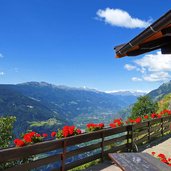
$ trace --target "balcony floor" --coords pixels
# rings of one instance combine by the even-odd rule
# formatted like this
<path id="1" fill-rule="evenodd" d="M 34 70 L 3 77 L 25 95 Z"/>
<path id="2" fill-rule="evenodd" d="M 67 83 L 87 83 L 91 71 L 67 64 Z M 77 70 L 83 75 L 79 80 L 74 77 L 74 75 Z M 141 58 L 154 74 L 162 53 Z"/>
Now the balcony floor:
<path id="1" fill-rule="evenodd" d="M 169 136 L 168 134 L 168 139 L 164 140 L 166 141 L 156 143 L 156 144 L 151 145 L 151 146 L 146 148 L 143 152 L 147 152 L 147 153 L 151 154 L 151 152 L 156 152 L 157 154 L 164 153 L 168 158 L 171 157 L 171 133 Z"/>
<path id="2" fill-rule="evenodd" d="M 151 152 L 155 151 L 155 152 L 159 154 L 159 153 L 163 153 L 166 154 L 167 157 L 171 157 L 171 134 L 167 136 L 165 137 L 167 138 L 160 138 L 153 143 L 152 144 L 148 144 L 145 148 L 146 149 L 141 151 L 141 152 L 145 152 L 151 154 Z M 104 161 L 104 163 L 100 163 L 96 165 L 89 168 L 85 169 L 85 171 L 122 171 L 119 167 L 115 166 L 110 160 L 108 161 Z"/>
<path id="3" fill-rule="evenodd" d="M 97 165 L 91 167 L 83 171 L 123 171 L 121 169 L 113 164 L 112 163 L 111 161 L 106 161 L 102 163 L 100 163 Z"/>

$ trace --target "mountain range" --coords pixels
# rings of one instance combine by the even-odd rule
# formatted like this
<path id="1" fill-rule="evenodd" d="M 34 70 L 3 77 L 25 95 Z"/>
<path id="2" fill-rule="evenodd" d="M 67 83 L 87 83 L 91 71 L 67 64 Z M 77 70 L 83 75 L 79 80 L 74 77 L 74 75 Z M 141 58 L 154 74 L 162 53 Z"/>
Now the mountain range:
<path id="1" fill-rule="evenodd" d="M 147 94 L 149 92 L 137 90 L 135 91 L 121 90 L 119 91 L 106 91 L 106 93 L 109 93 L 115 95 L 128 96 L 138 96 L 136 97 L 142 96 Z"/>
<path id="2" fill-rule="evenodd" d="M 15 126 L 15 133 L 18 134 L 27 130 L 30 129 L 41 132 L 49 132 L 53 130 L 56 130 L 64 125 L 69 124 L 75 124 L 80 127 L 84 125 L 88 122 L 105 122 L 107 123 L 114 118 L 119 117 L 126 118 L 128 115 L 130 110 L 130 106 L 136 102 L 138 96 L 145 95 L 145 92 L 137 91 L 120 91 L 102 92 L 94 89 L 82 88 L 78 88 L 63 86 L 58 86 L 44 82 L 27 82 L 20 84 L 0 84 L 0 116 L 5 116 L 12 115 L 16 116 L 17 120 Z M 168 82 L 161 85 L 158 89 L 154 90 L 147 94 L 149 96 L 156 101 L 161 101 L 160 105 L 162 109 L 166 106 L 170 106 L 170 96 L 167 94 L 171 93 L 171 81 Z M 167 96 L 164 101 L 168 103 L 164 107 L 162 99 Z"/>
<path id="3" fill-rule="evenodd" d="M 137 95 L 129 93 L 122 92 L 118 93 L 107 93 L 99 91 L 93 89 L 81 88 L 75 88 L 64 86 L 58 86 L 54 85 L 44 82 L 26 82 L 28 83 L 16 84 L 0 84 L 0 116 L 12 115 L 16 116 L 17 120 L 15 127 L 15 133 L 22 132 L 28 129 L 32 129 L 37 130 L 42 132 L 46 130 L 51 131 L 60 127 L 67 124 L 74 124 L 78 117 L 82 120 L 86 117 L 90 117 L 92 123 L 91 116 L 94 117 L 105 115 L 105 117 L 102 117 L 108 119 L 107 115 L 111 117 L 117 116 L 118 112 L 122 109 L 127 107 L 135 102 L 137 98 Z"/>
<path id="4" fill-rule="evenodd" d="M 171 93 L 171 80 L 168 82 L 164 83 L 158 88 L 154 90 L 153 90 L 147 94 L 155 101 L 157 101 L 161 100 L 164 96 L 170 93 Z"/>

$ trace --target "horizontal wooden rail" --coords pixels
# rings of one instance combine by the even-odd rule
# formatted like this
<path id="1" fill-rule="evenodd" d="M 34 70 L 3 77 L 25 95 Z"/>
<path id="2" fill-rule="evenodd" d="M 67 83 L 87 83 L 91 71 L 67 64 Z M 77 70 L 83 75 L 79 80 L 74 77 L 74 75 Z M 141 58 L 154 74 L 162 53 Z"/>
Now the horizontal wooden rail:
<path id="1" fill-rule="evenodd" d="M 31 145 L 20 148 L 12 148 L 4 149 L 0 150 L 0 165 L 13 161 L 19 161 L 29 157 L 33 156 L 34 160 L 25 163 L 21 163 L 5 170 L 9 171 L 21 170 L 27 170 L 36 168 L 48 165 L 54 163 L 55 168 L 51 170 L 64 171 L 81 165 L 92 161 L 100 158 L 103 162 L 104 157 L 109 153 L 114 152 L 133 151 L 135 144 L 139 145 L 150 142 L 152 140 L 157 137 L 162 136 L 170 130 L 171 116 L 161 118 L 155 119 L 137 124 L 118 127 L 116 128 L 107 128 L 97 131 L 90 133 L 86 133 L 75 136 L 64 138 L 59 140 L 55 140 L 47 141 L 36 144 Z"/>
<path id="2" fill-rule="evenodd" d="M 134 125 L 133 126 L 132 136 L 132 140 L 134 144 L 139 145 L 143 145 L 144 143 L 148 143 L 154 139 L 155 139 L 159 137 L 164 136 L 164 133 L 168 132 L 170 130 L 171 120 L 171 116 L 166 116 L 166 117 L 154 119 L 149 121 Z"/>

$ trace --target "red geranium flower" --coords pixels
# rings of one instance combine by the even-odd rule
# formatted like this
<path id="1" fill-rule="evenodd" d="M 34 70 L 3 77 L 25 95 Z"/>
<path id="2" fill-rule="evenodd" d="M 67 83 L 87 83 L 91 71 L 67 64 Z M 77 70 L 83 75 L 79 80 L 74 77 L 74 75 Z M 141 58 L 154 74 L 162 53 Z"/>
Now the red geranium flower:
<path id="1" fill-rule="evenodd" d="M 52 132 L 51 135 L 51 137 L 55 137 L 56 136 L 56 132 Z"/>
<path id="2" fill-rule="evenodd" d="M 150 154 L 154 155 L 157 153 L 153 152 Z"/>
<path id="3" fill-rule="evenodd" d="M 39 134 L 35 132 L 29 132 L 23 135 L 23 139 L 15 139 L 14 142 L 16 146 L 21 147 L 25 145 L 36 143 L 43 141 L 44 137 Z"/>
<path id="4" fill-rule="evenodd" d="M 161 161 L 167 164 L 168 164 L 168 162 L 166 158 L 162 158 Z"/>
<path id="5" fill-rule="evenodd" d="M 157 156 L 163 159 L 167 157 L 163 154 L 161 153 Z"/>
<path id="6" fill-rule="evenodd" d="M 116 124 L 114 123 L 110 123 L 110 127 L 112 128 L 116 128 Z"/>
<path id="7" fill-rule="evenodd" d="M 48 137 L 48 134 L 47 133 L 43 133 L 42 135 L 44 138 Z"/>
<path id="8" fill-rule="evenodd" d="M 15 139 L 14 142 L 16 145 L 17 143 L 20 139 Z"/>
<path id="9" fill-rule="evenodd" d="M 151 116 L 151 118 L 154 118 L 152 119 L 157 118 L 157 114 L 156 113 L 152 113 Z"/>
<path id="10" fill-rule="evenodd" d="M 160 116 L 158 113 L 157 118 L 161 118 L 161 114 Z"/>
<path id="11" fill-rule="evenodd" d="M 113 122 L 119 126 L 121 126 L 123 123 L 121 118 L 117 119 L 116 118 Z"/>
<path id="12" fill-rule="evenodd" d="M 74 134 L 75 126 L 72 126 L 68 127 L 68 129 L 69 135 L 73 135 Z"/>
<path id="13" fill-rule="evenodd" d="M 23 138 L 24 138 L 25 142 L 30 143 L 32 142 L 32 138 L 29 134 L 25 134 Z"/>
<path id="14" fill-rule="evenodd" d="M 130 124 L 131 123 L 132 123 L 136 122 L 132 119 L 129 119 Z"/>
<path id="15" fill-rule="evenodd" d="M 104 123 L 94 124 L 96 123 L 88 123 L 87 125 L 87 129 L 89 132 L 96 131 L 102 129 L 103 129 L 104 125 Z"/>
<path id="16" fill-rule="evenodd" d="M 41 137 L 41 135 L 40 134 L 36 134 L 35 133 L 36 137 Z"/>
<path id="17" fill-rule="evenodd" d="M 79 134 L 81 134 L 81 130 L 79 129 L 78 128 L 76 132 Z"/>
<path id="18" fill-rule="evenodd" d="M 25 145 L 24 141 L 19 139 L 15 139 L 14 142 L 16 145 L 16 146 L 21 147 Z"/>
<path id="19" fill-rule="evenodd" d="M 67 137 L 69 134 L 68 130 L 63 130 L 62 133 L 64 137 Z"/>
<path id="20" fill-rule="evenodd" d="M 135 122 L 138 123 L 140 123 L 142 119 L 140 118 L 142 117 L 137 117 L 139 118 L 136 118 Z"/>
<path id="21" fill-rule="evenodd" d="M 147 119 L 148 119 L 148 115 L 145 115 L 144 118 Z"/>
<path id="22" fill-rule="evenodd" d="M 105 127 L 104 126 L 104 123 L 100 123 L 99 126 L 101 128 Z"/>
<path id="23" fill-rule="evenodd" d="M 88 128 L 94 127 L 94 124 L 92 123 L 88 123 L 87 125 L 87 129 Z"/>
<path id="24" fill-rule="evenodd" d="M 28 134 L 32 137 L 37 133 L 35 132 L 31 131 L 33 132 L 26 133 Z"/>

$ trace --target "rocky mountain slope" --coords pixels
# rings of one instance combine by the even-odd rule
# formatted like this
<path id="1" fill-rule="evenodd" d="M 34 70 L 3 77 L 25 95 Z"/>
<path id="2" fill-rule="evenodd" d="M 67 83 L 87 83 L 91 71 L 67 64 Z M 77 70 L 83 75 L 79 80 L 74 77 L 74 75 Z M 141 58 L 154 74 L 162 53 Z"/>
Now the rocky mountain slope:
<path id="1" fill-rule="evenodd" d="M 107 114 L 117 114 L 120 110 L 125 108 L 136 101 L 137 96 L 129 94 L 117 94 L 101 92 L 96 90 L 81 88 L 74 88 L 63 86 L 56 86 L 48 83 L 42 82 L 30 82 L 26 83 L 13 85 L 0 85 L 0 116 L 9 115 L 15 115 L 17 118 L 17 126 L 16 130 L 23 131 L 27 129 L 33 129 L 43 130 L 47 128 L 50 130 L 57 128 L 65 124 L 72 124 L 73 121 L 77 120 L 77 117 L 83 119 L 84 116 L 88 116 L 95 115 L 96 119 L 100 115 L 104 115 L 105 113 L 105 118 L 109 118 L 106 115 Z"/>

